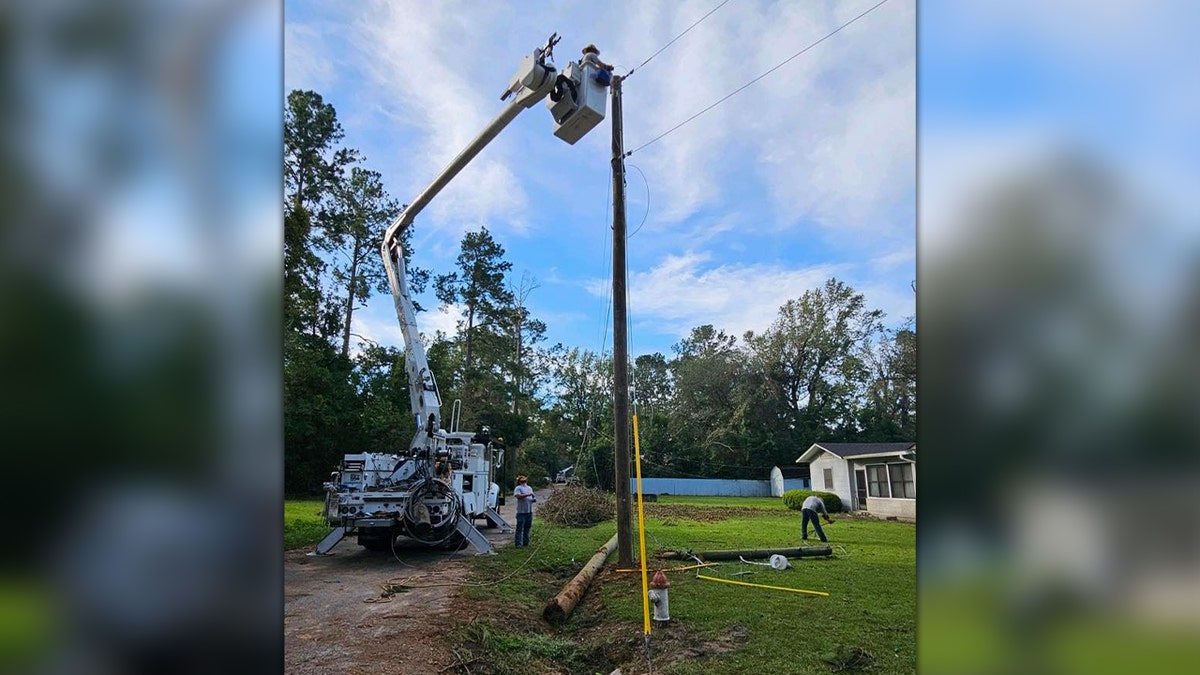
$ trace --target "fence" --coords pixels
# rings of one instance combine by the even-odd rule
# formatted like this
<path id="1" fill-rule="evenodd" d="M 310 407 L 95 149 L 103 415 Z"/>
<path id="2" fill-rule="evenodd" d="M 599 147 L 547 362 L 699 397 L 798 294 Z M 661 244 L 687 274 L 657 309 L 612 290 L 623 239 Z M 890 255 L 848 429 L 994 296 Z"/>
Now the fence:
<path id="1" fill-rule="evenodd" d="M 642 493 L 652 494 L 756 497 L 771 497 L 770 480 L 703 479 L 687 478 L 642 478 Z M 636 479 L 630 478 L 631 492 L 636 493 L 637 488 Z"/>

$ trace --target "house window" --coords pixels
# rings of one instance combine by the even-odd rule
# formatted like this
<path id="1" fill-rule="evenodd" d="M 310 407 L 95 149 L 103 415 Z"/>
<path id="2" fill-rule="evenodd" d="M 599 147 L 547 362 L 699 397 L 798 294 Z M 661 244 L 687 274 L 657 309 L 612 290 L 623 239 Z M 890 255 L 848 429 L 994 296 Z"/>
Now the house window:
<path id="1" fill-rule="evenodd" d="M 913 478 L 913 465 L 906 463 L 904 464 L 892 464 L 888 465 L 888 470 L 890 475 L 891 489 L 892 496 L 896 498 L 904 498 L 915 499 L 915 484 Z"/>
<path id="2" fill-rule="evenodd" d="M 873 465 L 866 467 L 868 480 L 868 493 L 870 497 L 876 497 L 887 498 L 891 497 L 888 480 L 887 465 Z"/>
<path id="3" fill-rule="evenodd" d="M 831 491 L 833 489 L 833 485 L 832 468 L 826 468 L 823 470 L 824 486 L 827 491 Z"/>

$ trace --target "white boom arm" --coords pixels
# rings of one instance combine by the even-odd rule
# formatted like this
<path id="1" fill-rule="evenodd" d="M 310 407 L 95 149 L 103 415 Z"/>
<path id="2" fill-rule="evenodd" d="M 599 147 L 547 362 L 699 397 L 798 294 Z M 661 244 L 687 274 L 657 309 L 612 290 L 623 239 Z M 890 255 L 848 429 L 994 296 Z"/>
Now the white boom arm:
<path id="1" fill-rule="evenodd" d="M 409 381 L 411 407 L 418 428 L 409 449 L 427 447 L 440 427 L 441 396 L 433 374 L 430 370 L 415 318 L 415 309 L 407 287 L 406 269 L 400 237 L 416 217 L 430 202 L 466 165 L 524 110 L 532 107 L 547 96 L 554 86 L 557 72 L 553 65 L 546 63 L 558 38 L 553 34 L 546 44 L 524 58 L 502 100 L 516 94 L 501 112 L 401 213 L 386 231 L 381 250 L 406 348 L 405 363 Z"/>

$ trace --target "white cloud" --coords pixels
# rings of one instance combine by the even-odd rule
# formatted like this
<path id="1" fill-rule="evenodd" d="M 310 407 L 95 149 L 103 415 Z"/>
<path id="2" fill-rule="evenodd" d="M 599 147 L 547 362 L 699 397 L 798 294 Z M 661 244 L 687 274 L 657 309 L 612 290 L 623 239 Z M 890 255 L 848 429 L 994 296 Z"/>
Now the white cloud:
<path id="1" fill-rule="evenodd" d="M 284 39 L 285 89 L 289 91 L 296 89 L 320 91 L 326 90 L 335 77 L 335 70 L 329 58 L 325 57 L 329 50 L 322 32 L 312 25 L 287 22 L 284 27 Z"/>
<path id="2" fill-rule="evenodd" d="M 630 159 L 645 172 L 651 197 L 648 219 L 636 237 L 637 259 L 673 253 L 653 269 L 632 272 L 631 310 L 648 329 L 681 334 L 702 323 L 714 323 L 736 333 L 766 327 L 783 301 L 819 284 L 833 272 L 866 293 L 873 274 L 905 277 L 890 303 L 899 307 L 908 282 L 904 252 L 915 238 L 911 214 L 899 211 L 912 202 L 915 183 L 915 2 L 895 0 Z M 655 3 L 619 2 L 611 6 L 559 3 L 533 10 L 522 4 L 369 0 L 324 13 L 337 17 L 319 25 L 327 38 L 321 53 L 335 63 L 334 93 L 350 146 L 361 147 L 400 201 L 410 201 L 503 107 L 497 98 L 522 55 L 554 29 L 563 34 L 557 64 L 579 57 L 581 44 L 594 41 L 620 73 L 634 67 L 714 7 L 708 0 Z M 595 248 L 594 259 L 605 257 L 604 237 L 581 234 L 567 245 L 554 235 L 563 225 L 606 221 L 608 121 L 572 148 L 549 136 L 546 111 L 535 108 L 502 134 L 436 199 L 418 221 L 414 244 L 422 267 L 450 264 L 462 233 L 486 225 L 502 240 L 513 234 L 532 234 L 524 261 L 537 276 L 558 284 L 562 269 L 581 269 L 577 244 Z M 626 148 L 631 150 L 734 90 L 870 6 L 874 0 L 799 2 L 743 0 L 723 7 L 633 75 L 625 87 Z M 628 188 L 630 229 L 641 221 L 645 198 L 640 175 L 631 168 Z M 819 250 L 821 266 L 803 267 L 811 261 L 761 263 L 777 251 Z M 418 317 L 423 330 L 453 329 L 454 319 L 434 309 Z M 704 255 L 680 251 L 721 250 L 723 266 L 713 266 Z M 793 247 L 799 237 L 823 237 L 819 247 Z M 549 304 L 547 315 L 566 315 L 576 308 Z M 847 276 L 846 270 L 861 271 L 863 284 Z M 761 241 L 779 245 L 764 256 Z M 294 69 L 321 70 L 301 61 Z"/>
<path id="3" fill-rule="evenodd" d="M 912 279 L 901 277 L 896 279 L 873 280 L 864 282 L 847 280 L 847 283 L 864 296 L 867 308 L 882 310 L 884 314 L 884 325 L 891 327 L 897 327 L 908 319 L 916 316 L 916 295 L 912 286 Z"/>
<path id="4" fill-rule="evenodd" d="M 889 3 L 668 136 L 634 155 L 655 182 L 657 220 L 676 223 L 711 207 L 721 207 L 732 199 L 753 199 L 766 190 L 768 212 L 775 212 L 777 227 L 790 227 L 805 216 L 832 228 L 842 241 L 862 242 L 864 232 L 891 239 L 912 238 L 911 219 L 899 224 L 882 215 L 915 190 L 915 12 L 911 3 Z M 760 3 L 756 10 L 723 8 L 634 75 L 627 87 L 627 146 L 632 149 L 701 110 L 777 64 L 871 5 Z M 646 52 L 648 44 L 663 44 L 708 10 L 695 3 L 669 15 L 649 9 L 632 13 L 626 21 L 632 37 L 621 46 L 627 52 Z"/>
<path id="5" fill-rule="evenodd" d="M 372 342 L 401 349 L 405 348 L 404 336 L 395 314 L 393 302 L 386 296 L 377 296 L 374 302 L 356 312 L 353 318 L 352 331 L 357 337 L 352 337 L 352 351 L 358 352 L 356 343 L 360 337 Z M 420 333 L 430 339 L 440 330 L 452 338 L 457 332 L 457 323 L 463 316 L 458 306 L 450 306 L 447 311 L 433 309 L 417 314 L 417 325 Z"/>
<path id="6" fill-rule="evenodd" d="M 885 271 L 904 264 L 909 264 L 915 262 L 916 249 L 914 244 L 875 258 L 870 261 L 873 268 L 880 271 Z"/>
<path id="7" fill-rule="evenodd" d="M 414 194 L 423 189 L 485 126 L 500 109 L 498 98 L 507 82 L 494 81 L 486 92 L 477 85 L 490 79 L 479 77 L 481 66 L 501 57 L 493 54 L 500 9 L 478 4 L 467 6 L 454 2 L 409 2 L 367 2 L 351 27 L 350 42 L 358 47 L 361 66 L 371 85 L 370 90 L 385 109 L 396 110 L 392 118 L 417 127 L 420 139 L 401 165 L 407 170 L 407 185 L 400 194 Z M 513 155 L 492 150 L 476 158 L 430 207 L 430 227 L 425 232 L 448 229 L 455 236 L 485 220 L 500 219 L 518 231 L 526 228 L 521 214 L 527 203 L 525 193 L 505 158 Z"/>
<path id="8" fill-rule="evenodd" d="M 400 349 L 404 348 L 403 334 L 393 312 L 390 303 L 385 307 L 379 302 L 378 311 L 370 311 L 376 307 L 358 309 L 353 316 L 352 325 L 352 351 L 358 352 L 358 343 L 364 340 L 382 345 L 395 347 Z"/>
<path id="9" fill-rule="evenodd" d="M 423 333 L 432 337 L 436 332 L 441 331 L 449 337 L 456 336 L 458 329 L 458 322 L 464 320 L 465 316 L 460 305 L 455 304 L 424 312 L 418 316 L 418 323 Z"/>
<path id="10" fill-rule="evenodd" d="M 843 270 L 844 266 L 826 264 L 797 270 L 767 264 L 729 265 L 707 268 L 704 264 L 712 258 L 708 254 L 690 253 L 668 256 L 650 271 L 633 273 L 629 280 L 630 293 L 629 310 L 634 321 L 655 332 L 686 336 L 694 326 L 710 324 L 740 337 L 746 330 L 763 331 L 774 320 L 781 305 L 820 285 L 828 278 Z M 609 289 L 607 280 L 589 282 L 588 291 L 599 297 L 605 297 Z"/>

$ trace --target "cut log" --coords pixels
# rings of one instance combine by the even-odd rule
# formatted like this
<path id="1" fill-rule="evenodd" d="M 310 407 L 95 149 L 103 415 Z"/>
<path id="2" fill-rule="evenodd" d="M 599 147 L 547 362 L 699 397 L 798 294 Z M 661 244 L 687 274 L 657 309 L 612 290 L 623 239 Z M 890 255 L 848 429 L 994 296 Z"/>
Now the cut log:
<path id="1" fill-rule="evenodd" d="M 743 557 L 748 559 L 767 558 L 776 554 L 791 558 L 832 556 L 832 547 L 827 545 L 790 548 L 716 551 L 689 552 L 677 551 L 670 551 L 660 554 L 661 559 L 689 559 L 694 555 L 704 561 L 727 560 L 736 560 Z"/>
<path id="2" fill-rule="evenodd" d="M 553 598 L 548 602 L 543 612 L 543 618 L 550 623 L 558 624 L 566 621 L 579 601 L 587 590 L 596 574 L 602 567 L 610 554 L 616 550 L 617 535 L 615 533 L 610 540 L 599 549 L 577 575 Z"/>

